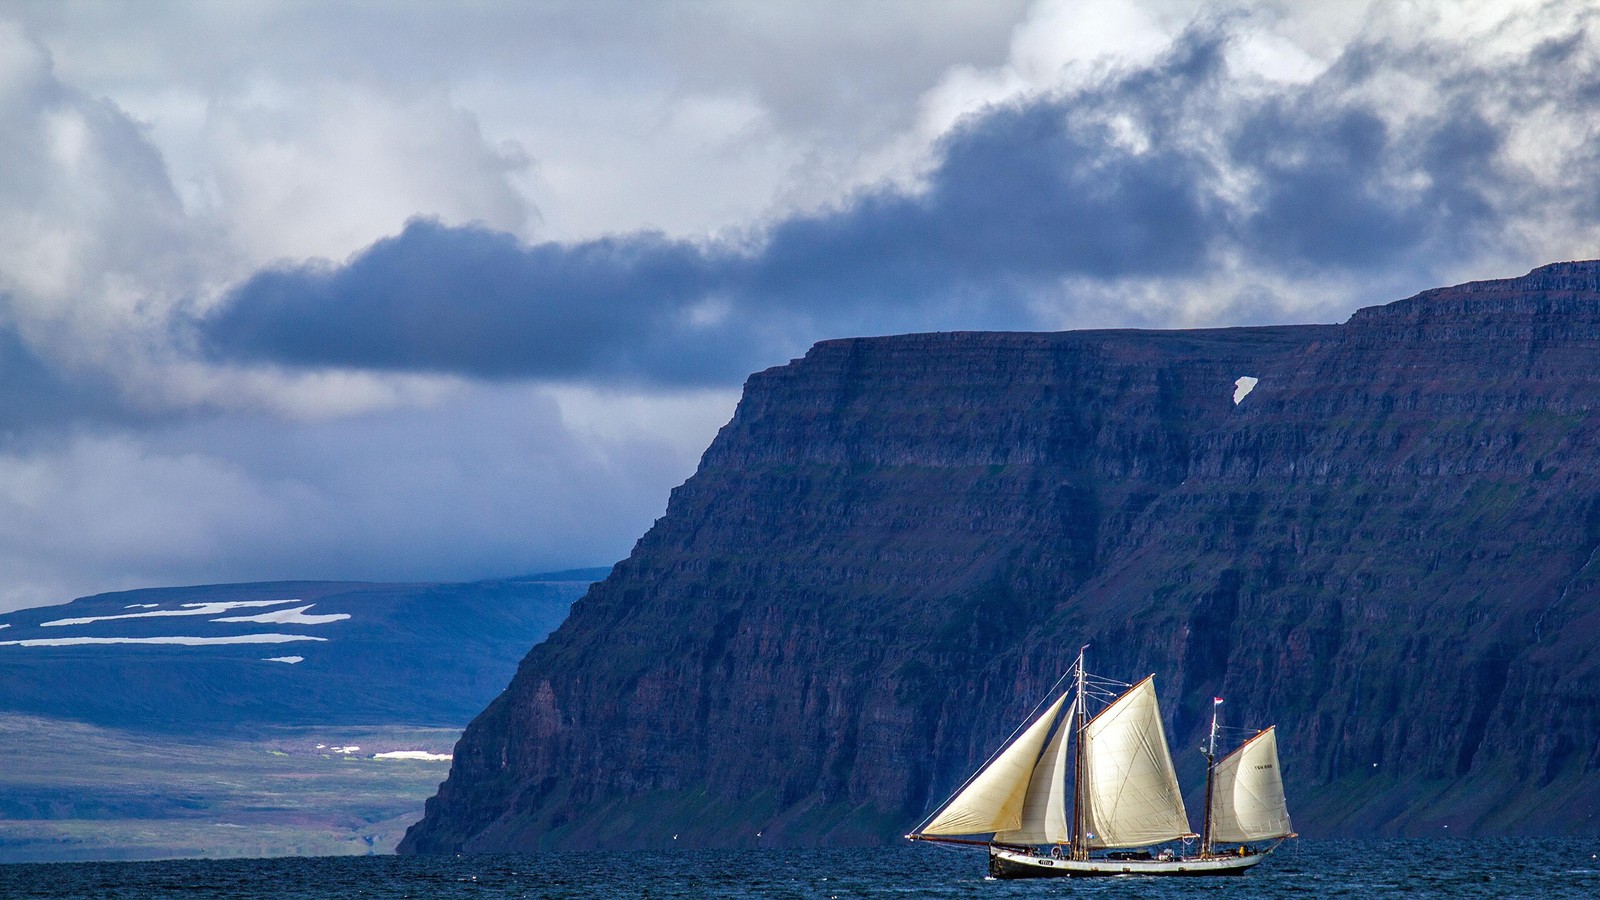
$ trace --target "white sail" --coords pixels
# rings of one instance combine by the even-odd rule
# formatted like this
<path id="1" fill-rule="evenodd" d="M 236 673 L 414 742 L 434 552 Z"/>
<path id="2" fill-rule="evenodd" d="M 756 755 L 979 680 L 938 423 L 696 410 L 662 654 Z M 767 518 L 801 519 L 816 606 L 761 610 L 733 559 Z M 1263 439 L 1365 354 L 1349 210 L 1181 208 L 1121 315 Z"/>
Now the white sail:
<path id="1" fill-rule="evenodd" d="M 1270 728 L 1246 742 L 1216 765 L 1214 773 L 1212 809 L 1212 840 L 1218 842 L 1245 842 L 1283 837 L 1293 833 L 1282 785 L 1274 728 Z"/>
<path id="2" fill-rule="evenodd" d="M 1063 693 L 1028 729 L 972 779 L 919 833 L 930 835 L 965 835 L 1016 830 L 1021 826 L 1024 801 L 1043 746 L 1068 695 Z"/>
<path id="3" fill-rule="evenodd" d="M 1084 820 L 1088 846 L 1092 848 L 1149 846 L 1191 833 L 1159 712 L 1152 678 L 1147 678 L 1126 692 L 1085 726 L 1083 737 L 1085 759 Z"/>
<path id="4" fill-rule="evenodd" d="M 1065 790 L 1065 775 L 1073 766 L 1067 738 L 1070 731 L 1074 708 L 1069 706 L 1067 715 L 1055 732 L 1033 772 L 1024 797 L 1020 826 L 1016 829 L 995 833 L 995 841 L 1022 844 L 1062 843 L 1068 839 L 1068 803 Z"/>

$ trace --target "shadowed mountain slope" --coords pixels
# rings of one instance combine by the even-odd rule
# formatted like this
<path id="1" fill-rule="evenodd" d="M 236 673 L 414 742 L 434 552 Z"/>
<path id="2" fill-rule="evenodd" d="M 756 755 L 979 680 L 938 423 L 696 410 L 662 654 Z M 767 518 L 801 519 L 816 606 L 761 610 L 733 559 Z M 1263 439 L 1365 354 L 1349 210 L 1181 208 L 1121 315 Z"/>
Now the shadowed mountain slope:
<path id="1" fill-rule="evenodd" d="M 572 602 L 608 570 L 589 569 L 467 584 L 389 584 L 337 582 L 281 582 L 148 589 L 95 595 L 64 604 L 0 614 L 0 713 L 19 713 L 127 729 L 199 735 L 264 725 L 385 724 L 460 726 L 505 687 L 526 647 L 541 640 L 563 620 Z"/>

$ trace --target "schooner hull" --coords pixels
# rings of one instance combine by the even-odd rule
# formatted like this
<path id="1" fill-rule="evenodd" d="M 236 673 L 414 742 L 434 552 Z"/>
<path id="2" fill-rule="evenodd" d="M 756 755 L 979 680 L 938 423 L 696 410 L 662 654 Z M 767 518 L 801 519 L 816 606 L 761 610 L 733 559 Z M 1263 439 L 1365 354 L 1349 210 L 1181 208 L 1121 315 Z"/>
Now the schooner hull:
<path id="1" fill-rule="evenodd" d="M 1075 860 L 1038 856 L 1022 851 L 993 847 L 990 851 L 990 875 L 1000 879 L 1064 877 L 1169 876 L 1217 876 L 1240 875 L 1263 860 L 1269 851 L 1245 855 L 1167 860 L 1122 860 L 1102 858 Z"/>

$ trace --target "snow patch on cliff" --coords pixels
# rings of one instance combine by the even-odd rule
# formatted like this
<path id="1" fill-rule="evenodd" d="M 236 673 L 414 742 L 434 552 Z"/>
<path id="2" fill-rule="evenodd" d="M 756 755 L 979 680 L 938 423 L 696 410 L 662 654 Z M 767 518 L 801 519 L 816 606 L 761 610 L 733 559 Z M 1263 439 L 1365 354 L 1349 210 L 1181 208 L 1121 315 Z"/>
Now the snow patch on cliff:
<path id="1" fill-rule="evenodd" d="M 1236 406 L 1247 396 L 1251 393 L 1258 383 L 1259 379 L 1253 376 L 1241 376 L 1234 382 L 1235 388 L 1233 395 L 1233 402 Z"/>

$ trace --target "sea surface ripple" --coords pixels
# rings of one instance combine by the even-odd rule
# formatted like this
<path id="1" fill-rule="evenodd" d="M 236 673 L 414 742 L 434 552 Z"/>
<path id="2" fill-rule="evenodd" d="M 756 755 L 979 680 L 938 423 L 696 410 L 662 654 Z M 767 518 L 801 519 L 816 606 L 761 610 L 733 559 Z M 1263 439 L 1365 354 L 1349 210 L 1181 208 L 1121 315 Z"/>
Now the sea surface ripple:
<path id="1" fill-rule="evenodd" d="M 1135 877 L 1092 880 L 996 881 L 985 877 L 985 855 L 922 845 L 873 849 L 590 852 L 586 851 L 404 859 L 394 856 L 24 864 L 0 865 L 0 896 L 7 898 L 95 898 L 101 900 L 160 898 L 479 898 L 1019 898 L 1081 896 L 1104 900 L 1123 898 L 1307 898 L 1311 897 L 1600 898 L 1600 839 L 1293 841 L 1244 877 L 1192 879 Z"/>

